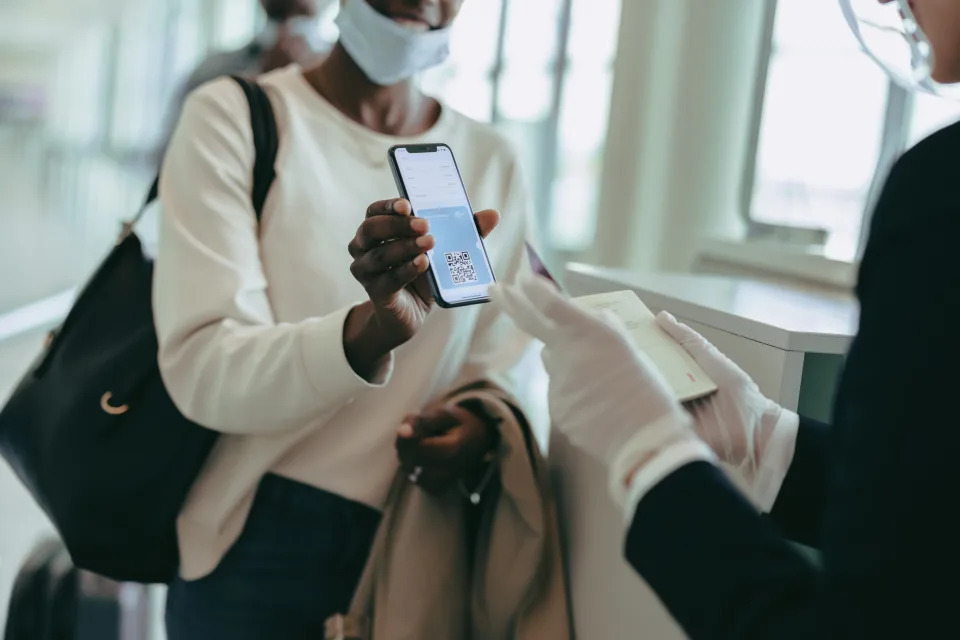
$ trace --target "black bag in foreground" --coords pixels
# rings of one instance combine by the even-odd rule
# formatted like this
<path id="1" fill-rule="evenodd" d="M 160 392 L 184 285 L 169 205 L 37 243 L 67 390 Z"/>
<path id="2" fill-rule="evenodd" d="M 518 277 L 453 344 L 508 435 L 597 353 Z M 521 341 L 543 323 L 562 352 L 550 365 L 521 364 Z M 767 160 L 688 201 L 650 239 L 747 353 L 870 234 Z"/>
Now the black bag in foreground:
<path id="1" fill-rule="evenodd" d="M 217 438 L 215 433 L 187 420 L 175 407 L 162 382 L 157 361 L 158 346 L 151 304 L 152 264 L 131 226 L 83 289 L 61 327 L 53 333 L 45 351 L 20 382 L 0 415 L 0 451 L 54 524 L 78 567 L 119 581 L 138 582 L 169 582 L 178 570 L 178 550 L 175 521 L 193 483 Z M 252 198 L 258 221 L 273 179 L 278 140 L 275 119 L 268 97 L 259 85 L 236 77 L 249 101 L 256 152 Z M 154 183 L 146 203 L 156 199 L 158 183 Z"/>

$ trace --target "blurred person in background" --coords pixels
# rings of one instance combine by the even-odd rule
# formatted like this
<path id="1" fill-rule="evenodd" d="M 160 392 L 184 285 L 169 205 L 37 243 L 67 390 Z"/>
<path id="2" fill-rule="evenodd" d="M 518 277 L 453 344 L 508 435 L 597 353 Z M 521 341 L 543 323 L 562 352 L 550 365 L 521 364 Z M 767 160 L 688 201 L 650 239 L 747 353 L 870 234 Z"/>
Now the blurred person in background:
<path id="1" fill-rule="evenodd" d="M 930 136 L 905 153 L 893 167 L 877 204 L 857 286 L 862 318 L 838 388 L 833 424 L 828 427 L 802 418 L 765 397 L 748 375 L 701 336 L 666 313 L 657 317 L 661 327 L 682 346 L 720 387 L 717 393 L 683 408 L 651 361 L 634 347 L 623 327 L 580 310 L 544 279 L 530 279 L 520 288 L 493 289 L 491 295 L 525 328 L 546 343 L 543 360 L 550 375 L 550 414 L 572 442 L 608 466 L 611 495 L 623 510 L 628 524 L 626 559 L 648 583 L 691 638 L 769 639 L 850 638 L 942 638 L 956 635 L 956 576 L 960 571 L 960 520 L 952 510 L 960 501 L 959 420 L 951 399 L 957 394 L 960 353 L 960 264 L 956 259 L 956 239 L 960 234 L 960 184 L 957 180 L 960 122 Z M 845 15 L 864 50 L 906 88 L 960 97 L 960 0 L 840 0 Z M 813 565 L 787 539 L 820 548 L 823 563 Z M 754 502 L 748 502 L 721 471 L 721 464 L 739 476 Z"/>
<path id="2" fill-rule="evenodd" d="M 171 107 L 168 130 L 161 151 L 165 150 L 175 125 L 178 120 L 187 95 L 205 83 L 220 77 L 229 75 L 256 76 L 293 64 L 307 64 L 314 58 L 318 58 L 327 53 L 334 44 L 323 39 L 318 19 L 326 8 L 337 0 L 259 0 L 268 19 L 262 31 L 248 44 L 237 50 L 215 52 L 202 61 L 190 75 L 178 93 Z"/>
<path id="3" fill-rule="evenodd" d="M 252 42 L 238 50 L 215 53 L 200 63 L 186 83 L 183 93 L 187 94 L 207 82 L 221 76 L 235 74 L 255 76 L 295 63 L 305 64 L 312 57 L 325 54 L 333 44 L 323 41 L 317 20 L 323 10 L 335 0 L 259 0 L 267 18 L 265 26 Z"/>
<path id="4" fill-rule="evenodd" d="M 258 228 L 251 202 L 253 147 L 247 103 L 240 88 L 228 79 L 208 83 L 189 96 L 163 165 L 160 195 L 162 210 L 154 289 L 160 368 L 172 398 L 187 417 L 223 434 L 178 518 L 182 576 L 169 587 L 166 622 L 170 639 L 322 638 L 324 619 L 347 608 L 365 562 L 391 482 L 401 466 L 415 483 L 431 492 L 474 490 L 498 444 L 499 431 L 482 406 L 451 406 L 445 399 L 461 389 L 489 385 L 510 394 L 529 339 L 490 304 L 437 311 L 425 275 L 433 239 L 426 221 L 412 216 L 409 202 L 398 198 L 386 155 L 391 145 L 444 142 L 454 149 L 472 202 L 499 209 L 476 212 L 477 225 L 485 236 L 492 265 L 500 280 L 514 281 L 526 264 L 524 249 L 528 201 L 516 154 L 500 135 L 419 91 L 413 77 L 447 58 L 451 28 L 464 0 L 345 0 L 337 20 L 341 37 L 322 63 L 305 69 L 295 64 L 259 78 L 274 104 L 280 131 L 277 176 Z"/>

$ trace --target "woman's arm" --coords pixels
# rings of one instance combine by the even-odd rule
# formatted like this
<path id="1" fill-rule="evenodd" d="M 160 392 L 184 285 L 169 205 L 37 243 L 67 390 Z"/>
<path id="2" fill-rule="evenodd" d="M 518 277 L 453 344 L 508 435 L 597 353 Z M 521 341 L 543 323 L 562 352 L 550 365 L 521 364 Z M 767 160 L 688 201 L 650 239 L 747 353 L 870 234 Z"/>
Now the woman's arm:
<path id="1" fill-rule="evenodd" d="M 254 156 L 247 104 L 239 88 L 227 80 L 210 83 L 189 97 L 166 158 L 160 188 L 162 211 L 159 250 L 155 268 L 154 305 L 159 344 L 159 365 L 169 393 L 184 415 L 202 425 L 227 433 L 273 433 L 297 428 L 334 411 L 372 384 L 354 372 L 344 350 L 345 324 L 353 309 L 344 307 L 326 316 L 295 323 L 276 323 L 266 293 L 267 282 L 259 258 L 259 231 L 250 196 Z M 384 383 L 391 370 L 389 357 L 371 377 L 373 384 Z M 362 331 L 352 330 L 347 337 L 362 341 Z"/>

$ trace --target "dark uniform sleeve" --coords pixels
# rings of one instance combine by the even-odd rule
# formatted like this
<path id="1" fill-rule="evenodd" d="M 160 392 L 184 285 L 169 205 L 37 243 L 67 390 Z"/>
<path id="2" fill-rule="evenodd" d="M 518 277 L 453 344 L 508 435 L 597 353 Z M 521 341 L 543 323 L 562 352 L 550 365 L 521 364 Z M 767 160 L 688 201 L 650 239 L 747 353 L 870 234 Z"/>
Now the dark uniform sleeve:
<path id="1" fill-rule="evenodd" d="M 801 418 L 793 460 L 769 516 L 782 534 L 791 540 L 813 547 L 817 546 L 826 498 L 828 463 L 828 426 L 805 418 Z"/>
<path id="2" fill-rule="evenodd" d="M 640 502 L 627 538 L 626 557 L 655 590 L 691 638 L 934 638 L 956 636 L 955 576 L 960 575 L 960 519 L 955 512 L 960 501 L 960 415 L 952 400 L 960 393 L 960 250 L 960 124 L 938 133 L 906 154 L 894 169 L 879 203 L 858 285 L 863 317 L 838 392 L 834 422 L 828 441 L 828 477 L 819 540 L 822 551 L 822 570 L 807 564 L 782 537 L 776 525 L 756 514 L 716 469 L 702 462 L 683 467 L 656 487 Z"/>

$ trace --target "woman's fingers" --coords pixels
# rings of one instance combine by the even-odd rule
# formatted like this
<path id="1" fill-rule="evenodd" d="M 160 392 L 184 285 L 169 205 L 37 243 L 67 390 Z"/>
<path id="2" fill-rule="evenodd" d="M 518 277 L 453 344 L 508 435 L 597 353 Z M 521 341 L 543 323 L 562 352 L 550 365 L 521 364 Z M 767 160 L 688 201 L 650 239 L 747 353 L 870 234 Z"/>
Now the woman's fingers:
<path id="1" fill-rule="evenodd" d="M 455 467 L 462 450 L 461 446 L 463 439 L 462 435 L 455 428 L 443 434 L 424 438 L 398 442 L 398 453 L 404 466 L 429 468 L 442 467 Z"/>
<path id="2" fill-rule="evenodd" d="M 351 273 L 364 287 L 372 301 L 389 302 L 399 292 L 422 276 L 430 266 L 425 254 L 435 246 L 434 238 L 428 235 L 429 225 L 426 220 L 412 216 L 412 208 L 407 200 L 400 198 L 376 201 L 368 207 L 365 218 L 347 248 L 354 260 L 351 266 Z"/>
<path id="3" fill-rule="evenodd" d="M 399 239 L 420 237 L 426 235 L 429 230 L 429 225 L 426 219 L 394 214 L 392 215 L 380 215 L 366 218 L 360 225 L 354 238 L 347 247 L 352 257 L 356 258 L 386 243 Z"/>
<path id="4" fill-rule="evenodd" d="M 375 303 L 380 303 L 391 300 L 393 296 L 415 281 L 423 275 L 429 267 L 429 261 L 424 253 L 411 260 L 382 273 L 368 278 L 362 282 L 371 300 Z"/>
<path id="5" fill-rule="evenodd" d="M 400 214 L 398 215 L 409 216 L 412 212 L 412 208 L 410 204 L 406 199 L 400 198 L 393 198 L 374 202 L 367 208 L 366 215 L 367 218 L 383 215 Z"/>
<path id="6" fill-rule="evenodd" d="M 353 258 L 358 258 L 366 253 L 394 240 L 425 236 L 429 231 L 429 221 L 411 215 L 412 211 L 409 202 L 403 199 L 394 199 L 375 202 L 367 209 L 366 218 L 358 229 L 355 237 L 350 243 L 348 248 Z M 484 210 L 476 213 L 475 218 L 481 236 L 486 237 L 499 224 L 500 216 L 496 210 Z"/>
<path id="7" fill-rule="evenodd" d="M 412 261 L 419 256 L 424 254 L 435 246 L 435 241 L 432 236 L 426 235 L 421 237 L 398 240 L 379 245 L 355 259 L 351 266 L 351 271 L 356 279 L 363 283 L 390 270 L 404 265 Z"/>

